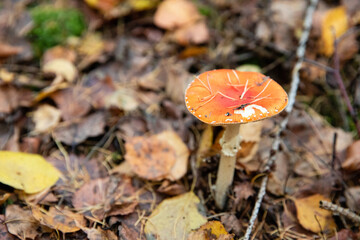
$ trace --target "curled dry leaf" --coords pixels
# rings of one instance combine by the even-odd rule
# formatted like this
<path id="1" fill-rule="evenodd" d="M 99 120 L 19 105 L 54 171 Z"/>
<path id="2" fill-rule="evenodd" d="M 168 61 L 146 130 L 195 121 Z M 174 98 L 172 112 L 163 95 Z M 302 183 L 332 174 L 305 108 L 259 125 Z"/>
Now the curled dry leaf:
<path id="1" fill-rule="evenodd" d="M 148 137 L 147 136 L 135 137 L 129 139 L 125 144 L 126 152 L 125 159 L 130 164 L 133 171 L 140 177 L 151 180 L 163 180 L 161 179 L 178 180 L 186 173 L 189 154 L 187 147 L 176 133 L 172 131 L 166 131 L 159 134 Z"/>
<path id="2" fill-rule="evenodd" d="M 83 228 L 82 230 L 87 234 L 87 238 L 90 240 L 115 240 L 119 239 L 116 235 L 115 233 L 110 230 L 104 230 L 99 227 L 97 228 Z M 127 238 L 125 239 L 127 240 Z"/>
<path id="3" fill-rule="evenodd" d="M 17 205 L 8 205 L 6 208 L 5 212 L 5 216 L 6 224 L 8 231 L 12 234 L 23 240 L 30 239 L 35 239 L 36 236 L 42 232 L 41 228 L 39 228 L 39 224 L 35 218 L 33 216 L 31 210 L 26 210 L 21 208 Z"/>
<path id="4" fill-rule="evenodd" d="M 60 77 L 69 82 L 73 82 L 77 76 L 77 70 L 73 63 L 66 59 L 62 59 L 60 58 L 58 59 L 54 59 L 46 63 L 45 64 L 42 68 L 43 72 L 48 73 L 53 73 L 58 77 Z"/>
<path id="5" fill-rule="evenodd" d="M 343 163 L 342 164 L 342 168 L 348 171 L 352 171 L 351 172 L 360 170 L 360 140 L 358 140 L 356 141 L 349 146 L 347 150 L 347 157 Z"/>
<path id="6" fill-rule="evenodd" d="M 145 228 L 145 234 L 147 235 L 148 239 L 157 236 L 154 238 L 161 240 L 165 240 L 169 239 L 176 240 L 180 240 L 187 239 L 188 234 L 193 230 L 198 228 L 207 222 L 206 217 L 202 215 L 199 211 L 200 200 L 198 198 L 193 192 L 189 192 L 179 196 L 164 200 L 159 204 L 149 217 L 146 223 Z"/>
<path id="7" fill-rule="evenodd" d="M 158 27 L 163 28 L 169 30 L 173 30 L 175 29 L 196 21 L 200 19 L 201 17 L 194 3 L 190 1 L 186 0 L 166 0 L 161 3 L 158 8 L 154 16 L 154 22 Z"/>
<path id="8" fill-rule="evenodd" d="M 46 210 L 36 206 L 32 206 L 32 211 L 33 217 L 37 220 L 43 225 L 55 230 L 58 230 L 64 233 L 76 232 L 86 225 L 86 222 L 83 215 L 75 213 L 65 209 L 59 209 L 51 206 L 47 212 Z"/>
<path id="9" fill-rule="evenodd" d="M 42 104 L 44 105 L 39 106 L 37 110 L 34 112 L 33 119 L 34 124 L 35 122 L 35 127 L 34 132 L 37 133 L 44 133 L 49 131 L 55 127 L 57 126 L 57 125 L 60 121 L 61 114 L 60 110 L 52 106 L 47 104 Z"/>
<path id="10" fill-rule="evenodd" d="M 319 194 L 315 194 L 308 197 L 293 200 L 295 204 L 297 211 L 297 218 L 302 227 L 306 229 L 315 233 L 318 233 L 332 231 L 336 229 L 335 223 L 332 217 L 332 213 L 330 211 L 319 208 L 319 202 L 323 200 L 324 201 L 331 201 L 331 200 Z"/>

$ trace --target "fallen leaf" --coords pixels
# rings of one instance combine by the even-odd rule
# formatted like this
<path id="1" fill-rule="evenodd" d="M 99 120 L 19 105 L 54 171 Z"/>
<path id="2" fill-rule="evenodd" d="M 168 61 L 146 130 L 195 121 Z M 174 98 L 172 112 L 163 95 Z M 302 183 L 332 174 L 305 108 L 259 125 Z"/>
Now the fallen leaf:
<path id="1" fill-rule="evenodd" d="M 11 85 L 2 85 L 4 86 L 0 86 L 0 113 L 4 113 L 9 114 L 20 106 L 26 107 L 31 106 L 33 98 L 33 93 L 30 91 L 26 89 L 18 89 Z"/>
<path id="2" fill-rule="evenodd" d="M 345 196 L 347 205 L 349 209 L 353 211 L 358 212 L 360 211 L 360 186 L 353 186 L 355 187 L 350 187 L 346 189 L 344 194 Z"/>
<path id="3" fill-rule="evenodd" d="M 173 30 L 177 28 L 199 20 L 201 16 L 198 11 L 197 8 L 193 2 L 186 0 L 168 0 L 161 2 L 154 16 L 154 22 L 158 27 L 163 28 L 169 30 Z M 181 11 L 178 10 L 181 9 Z"/>
<path id="4" fill-rule="evenodd" d="M 59 122 L 60 122 L 61 114 L 60 110 L 52 106 L 47 104 L 42 104 L 44 105 L 39 106 L 35 112 L 34 113 L 33 117 L 33 121 L 35 124 L 34 132 L 37 133 L 44 133 L 49 131 L 56 127 Z"/>
<path id="5" fill-rule="evenodd" d="M 11 186 L 17 189 L 20 189 L 27 193 L 35 193 L 43 190 L 54 185 L 60 176 L 60 172 L 49 163 L 41 156 L 36 154 L 31 154 L 25 153 L 4 151 L 0 151 L 0 182 Z"/>
<path id="6" fill-rule="evenodd" d="M 211 125 L 207 125 L 201 136 L 200 140 L 199 145 L 196 156 L 196 163 L 197 167 L 199 167 L 206 156 L 209 152 L 213 143 L 213 128 Z"/>
<path id="7" fill-rule="evenodd" d="M 145 233 L 148 238 L 155 238 L 161 240 L 165 240 L 169 239 L 176 240 L 182 240 L 187 238 L 191 231 L 198 228 L 207 222 L 207 219 L 199 211 L 199 207 L 200 201 L 198 198 L 193 192 L 189 192 L 179 196 L 164 200 L 159 204 L 149 217 L 145 225 Z"/>
<path id="8" fill-rule="evenodd" d="M 58 59 L 64 59 L 70 62 L 74 63 L 77 57 L 77 55 L 75 51 L 73 49 L 64 47 L 65 46 L 56 46 L 52 48 L 46 50 L 42 57 L 42 61 L 44 65 L 45 64 L 53 60 Z"/>
<path id="9" fill-rule="evenodd" d="M 89 97 L 84 89 L 80 87 L 70 87 L 72 88 L 63 89 L 56 92 L 51 95 L 51 97 L 55 102 L 61 111 L 61 117 L 66 121 L 78 118 L 86 115 L 90 111 L 91 107 Z"/>
<path id="10" fill-rule="evenodd" d="M 83 215 L 75 213 L 65 209 L 59 209 L 51 206 L 47 212 L 46 210 L 36 206 L 32 206 L 32 211 L 33 217 L 42 224 L 52 229 L 62 231 L 60 232 L 66 233 L 75 232 L 81 229 L 81 227 L 87 225 Z"/>
<path id="11" fill-rule="evenodd" d="M 17 205 L 10 205 L 6 207 L 5 214 L 6 225 L 9 232 L 14 235 L 23 240 L 29 239 L 36 239 L 34 238 L 42 232 L 41 228 L 39 228 L 39 224 L 36 219 L 32 216 L 32 214 L 31 210 L 25 210 L 21 208 Z"/>
<path id="12" fill-rule="evenodd" d="M 346 32 L 349 26 L 345 6 L 338 6 L 340 7 L 333 8 L 329 10 L 325 13 L 323 17 L 322 24 L 321 44 L 322 48 L 321 51 L 325 56 L 329 57 L 333 54 L 334 50 L 334 43 L 335 39 L 339 37 Z"/>
<path id="13" fill-rule="evenodd" d="M 14 235 L 10 234 L 6 226 L 6 224 L 2 224 L 5 222 L 5 217 L 2 213 L 0 216 L 0 240 L 15 240 L 17 239 Z"/>
<path id="14" fill-rule="evenodd" d="M 190 233 L 187 239 L 188 240 L 211 240 L 215 238 L 216 239 L 229 240 L 233 240 L 233 236 L 227 232 L 221 222 L 217 221 L 209 221 L 203 225 L 198 229 L 197 230 Z"/>
<path id="15" fill-rule="evenodd" d="M 99 227 L 97 228 L 82 228 L 83 231 L 87 234 L 87 238 L 90 240 L 116 240 L 120 239 L 116 236 L 116 234 L 110 230 L 104 230 Z M 128 240 L 127 237 L 126 240 Z"/>
<path id="16" fill-rule="evenodd" d="M 10 72 L 6 69 L 2 69 L 4 68 L 0 69 L 0 84 L 1 82 L 1 81 L 5 83 L 9 83 L 13 82 L 13 79 L 14 81 L 16 75 L 15 74 L 14 72 Z"/>
<path id="17" fill-rule="evenodd" d="M 0 58 L 6 58 L 19 53 L 22 51 L 22 47 L 18 47 L 7 44 L 3 42 L 0 42 Z"/>
<path id="18" fill-rule="evenodd" d="M 106 178 L 96 179 L 84 184 L 80 189 L 76 191 L 72 199 L 73 206 L 80 211 L 84 211 L 87 216 L 92 216 L 100 220 L 107 216 L 120 215 L 126 215 L 132 213 L 138 203 L 137 202 L 135 196 L 135 191 L 131 183 L 131 178 L 123 176 L 124 177 L 112 176 Z"/>
<path id="19" fill-rule="evenodd" d="M 61 126 L 56 127 L 53 132 L 53 137 L 62 142 L 66 143 L 67 145 L 78 144 L 84 141 L 89 137 L 94 137 L 99 135 L 104 132 L 105 124 L 105 117 L 103 112 L 96 112 L 78 121 L 65 123 Z"/>
<path id="20" fill-rule="evenodd" d="M 322 209 L 318 206 L 320 201 L 331 201 L 331 200 L 319 194 L 316 194 L 311 196 L 294 200 L 295 205 L 297 210 L 297 218 L 302 227 L 306 229 L 315 233 L 319 233 L 323 232 L 332 231 L 336 229 L 335 223 L 332 217 L 332 213 L 330 211 Z"/>
<path id="21" fill-rule="evenodd" d="M 183 26 L 177 29 L 174 33 L 174 37 L 176 42 L 181 45 L 200 44 L 202 44 L 208 42 L 210 35 L 205 21 L 203 20 L 199 20 L 199 21 Z"/>
<path id="22" fill-rule="evenodd" d="M 355 171 L 360 170 L 360 140 L 356 140 L 358 141 L 353 142 L 347 150 L 347 157 L 343 163 L 342 164 L 342 168 L 348 171 L 352 171 L 351 172 Z"/>
<path id="23" fill-rule="evenodd" d="M 179 179 L 186 173 L 189 154 L 187 147 L 176 133 L 170 131 L 166 131 L 159 134 L 148 137 L 144 136 L 131 138 L 125 143 L 126 152 L 125 159 L 130 165 L 133 171 L 139 176 L 146 179 L 153 180 L 169 179 L 174 181 Z"/>
<path id="24" fill-rule="evenodd" d="M 133 111 L 133 110 L 137 109 L 139 104 L 138 101 L 135 96 L 136 96 L 135 92 L 130 89 L 120 88 L 114 92 L 107 96 L 106 96 L 105 100 L 105 104 L 106 108 L 116 107 L 127 112 Z"/>
<path id="25" fill-rule="evenodd" d="M 48 62 L 42 67 L 42 71 L 46 73 L 53 73 L 58 77 L 62 78 L 69 82 L 74 82 L 74 81 L 77 76 L 77 70 L 73 63 L 66 59 L 62 59 L 60 58 L 58 59 L 54 59 Z"/>
<path id="26" fill-rule="evenodd" d="M 241 147 L 238 152 L 237 155 L 237 161 L 242 162 L 240 163 L 245 163 L 249 161 L 254 157 L 257 152 L 259 144 L 260 139 L 261 141 L 261 137 L 262 127 L 264 122 L 262 121 L 258 121 L 256 122 L 252 122 L 247 124 L 240 127 L 239 135 L 241 136 L 241 144 L 240 142 Z"/>

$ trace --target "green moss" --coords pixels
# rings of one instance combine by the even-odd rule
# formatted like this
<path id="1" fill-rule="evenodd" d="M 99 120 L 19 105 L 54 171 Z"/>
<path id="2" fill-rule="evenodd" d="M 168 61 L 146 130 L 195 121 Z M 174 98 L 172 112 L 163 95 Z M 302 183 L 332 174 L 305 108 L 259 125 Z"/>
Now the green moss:
<path id="1" fill-rule="evenodd" d="M 30 11 L 34 24 L 33 28 L 30 32 L 28 36 L 32 41 L 35 53 L 35 54 L 39 56 L 47 49 L 65 42 L 64 41 L 70 36 L 79 36 L 82 34 L 86 27 L 85 21 L 82 13 L 74 9 L 58 9 L 48 6 L 37 6 Z"/>

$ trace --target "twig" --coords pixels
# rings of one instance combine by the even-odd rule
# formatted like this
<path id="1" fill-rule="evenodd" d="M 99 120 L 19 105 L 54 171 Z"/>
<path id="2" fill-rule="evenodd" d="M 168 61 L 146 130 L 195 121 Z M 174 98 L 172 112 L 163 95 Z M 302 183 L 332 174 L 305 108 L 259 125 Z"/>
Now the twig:
<path id="1" fill-rule="evenodd" d="M 320 201 L 320 208 L 321 208 L 332 211 L 334 213 L 336 213 L 345 217 L 353 221 L 353 222 L 360 223 L 360 216 L 348 209 L 337 205 L 327 201 Z"/>
<path id="2" fill-rule="evenodd" d="M 306 48 L 306 43 L 309 36 L 312 23 L 312 17 L 318 3 L 318 0 L 311 0 L 309 5 L 307 9 L 303 25 L 303 30 L 296 53 L 297 61 L 293 69 L 292 74 L 292 79 L 291 86 L 289 94 L 289 102 L 285 110 L 287 114 L 280 124 L 280 128 L 276 133 L 274 142 L 273 143 L 269 158 L 264 170 L 268 173 L 274 163 L 275 159 L 275 152 L 279 149 L 280 141 L 280 134 L 285 128 L 288 122 L 290 114 L 292 110 L 294 105 L 298 87 L 300 82 L 299 73 L 304 57 Z M 258 214 L 263 198 L 265 194 L 268 180 L 268 174 L 266 174 L 262 180 L 257 199 L 251 217 L 249 221 L 249 225 L 244 236 L 243 240 L 249 240 L 253 227 L 257 218 Z"/>

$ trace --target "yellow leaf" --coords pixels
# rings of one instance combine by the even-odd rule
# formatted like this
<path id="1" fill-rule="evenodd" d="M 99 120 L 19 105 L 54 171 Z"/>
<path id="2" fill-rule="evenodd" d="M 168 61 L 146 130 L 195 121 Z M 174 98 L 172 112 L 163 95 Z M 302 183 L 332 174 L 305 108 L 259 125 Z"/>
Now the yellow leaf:
<path id="1" fill-rule="evenodd" d="M 59 171 L 55 168 L 49 163 L 41 156 L 36 154 L 32 154 L 16 152 L 4 151 L 0 151 L 0 182 L 4 183 L 17 189 L 23 190 L 27 193 L 35 193 L 43 190 L 55 184 L 58 179 L 60 175 Z"/>
<path id="2" fill-rule="evenodd" d="M 299 222 L 302 226 L 304 228 L 315 233 L 319 233 L 322 231 L 326 231 L 331 230 L 336 228 L 335 223 L 332 217 L 332 213 L 330 211 L 319 208 L 319 204 L 320 200 L 331 201 L 331 200 L 319 194 L 316 194 L 311 196 L 295 200 L 295 204 L 297 211 L 297 217 Z"/>
<path id="3" fill-rule="evenodd" d="M 328 57 L 332 55 L 334 51 L 334 40 L 343 34 L 348 30 L 348 21 L 345 7 L 341 6 L 328 10 L 325 14 L 322 24 L 322 36 L 321 40 L 322 44 L 322 53 Z"/>
<path id="4" fill-rule="evenodd" d="M 156 236 L 156 239 L 161 240 L 165 240 L 169 239 L 176 240 L 181 240 L 186 239 L 191 230 L 196 229 L 207 222 L 206 217 L 199 213 L 198 206 L 200 201 L 197 197 L 192 191 L 188 193 L 184 194 L 173 198 L 167 199 L 160 203 L 150 216 L 147 221 L 145 227 L 145 232 L 147 236 L 152 235 Z"/>
<path id="5" fill-rule="evenodd" d="M 158 1 L 156 0 L 129 0 L 129 4 L 130 4 L 133 10 L 137 11 L 141 11 L 154 8 L 157 5 Z"/>
<path id="6" fill-rule="evenodd" d="M 228 234 L 221 222 L 217 221 L 210 221 L 205 224 L 195 231 L 191 232 L 187 239 L 188 240 L 206 240 L 215 239 L 214 237 L 216 237 L 216 239 L 223 239 L 233 240 L 233 239 L 232 235 Z"/>

